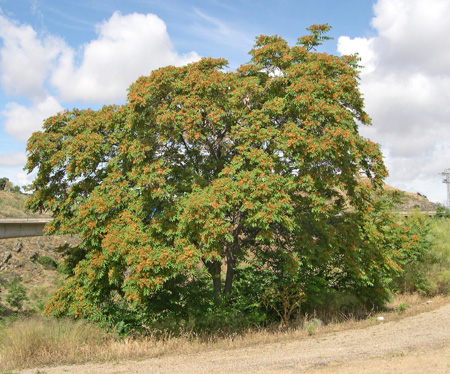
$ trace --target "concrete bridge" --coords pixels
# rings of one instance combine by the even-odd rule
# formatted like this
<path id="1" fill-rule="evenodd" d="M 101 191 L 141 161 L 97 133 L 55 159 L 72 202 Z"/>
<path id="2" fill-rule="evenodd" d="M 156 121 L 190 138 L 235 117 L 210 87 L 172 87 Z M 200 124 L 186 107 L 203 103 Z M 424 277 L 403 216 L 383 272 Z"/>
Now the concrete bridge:
<path id="1" fill-rule="evenodd" d="M 0 239 L 11 238 L 25 237 L 40 236 L 44 235 L 43 229 L 46 224 L 52 220 L 51 218 L 18 218 L 16 219 L 0 219 Z"/>

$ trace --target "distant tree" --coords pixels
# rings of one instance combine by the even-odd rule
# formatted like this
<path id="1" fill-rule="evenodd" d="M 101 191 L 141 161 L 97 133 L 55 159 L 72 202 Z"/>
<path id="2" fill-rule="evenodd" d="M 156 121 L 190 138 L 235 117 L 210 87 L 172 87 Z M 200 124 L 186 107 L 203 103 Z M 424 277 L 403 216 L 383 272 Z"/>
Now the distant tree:
<path id="1" fill-rule="evenodd" d="M 4 177 L 2 178 L 0 178 L 0 191 L 15 192 L 20 192 L 20 187 L 18 186 L 14 186 L 14 185 L 8 178 Z"/>
<path id="2" fill-rule="evenodd" d="M 275 290 L 288 290 L 306 300 L 332 287 L 351 289 L 376 303 L 387 298 L 387 280 L 393 272 L 399 271 L 399 254 L 403 249 L 387 208 L 390 199 L 378 199 L 386 172 L 378 145 L 359 135 L 357 126 L 370 124 L 358 86 L 358 60 L 353 56 L 336 57 L 313 49 L 327 39 L 328 25 L 314 25 L 292 48 L 279 36 L 259 36 L 251 52 L 251 62 L 232 72 L 226 72 L 227 60 L 207 58 L 183 67 L 165 67 L 137 80 L 129 89 L 128 102 L 122 106 L 106 106 L 97 111 L 73 109 L 47 119 L 42 132 L 34 133 L 28 143 L 28 171 L 37 170 L 37 176 L 31 187 L 35 192 L 28 202 L 30 209 L 52 211 L 54 220 L 47 228 L 50 234 L 78 234 L 82 243 L 75 249 L 69 249 L 70 276 L 47 307 L 47 313 L 97 317 L 120 299 L 131 305 L 148 305 L 157 292 L 176 283 L 181 293 L 202 269 L 209 274 L 215 302 L 219 304 L 233 293 L 235 276 L 243 269 L 254 269 L 254 279 L 272 279 L 271 300 L 282 300 L 274 296 Z"/>
<path id="3" fill-rule="evenodd" d="M 4 190 L 8 188 L 11 184 L 11 183 L 8 178 L 4 177 L 2 178 L 0 178 L 0 190 Z"/>

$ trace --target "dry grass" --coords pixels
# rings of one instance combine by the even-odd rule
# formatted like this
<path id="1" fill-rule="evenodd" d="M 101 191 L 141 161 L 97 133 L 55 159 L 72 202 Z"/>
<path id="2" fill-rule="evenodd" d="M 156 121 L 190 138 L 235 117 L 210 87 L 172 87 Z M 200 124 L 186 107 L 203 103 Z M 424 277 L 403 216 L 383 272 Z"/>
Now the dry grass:
<path id="1" fill-rule="evenodd" d="M 27 367 L 44 366 L 62 362 L 68 363 L 83 362 L 96 356 L 96 350 L 100 349 L 108 340 L 107 335 L 99 328 L 81 321 L 76 321 L 48 319 L 41 317 L 30 317 L 7 326 L 0 331 L 0 367 L 8 370 Z"/>
<path id="2" fill-rule="evenodd" d="M 82 321 L 47 319 L 40 317 L 32 317 L 13 323 L 0 330 L 0 369 L 9 370 L 57 365 L 93 362 L 111 362 L 140 359 L 180 353 L 192 353 L 215 349 L 228 349 L 308 338 L 311 334 L 318 336 L 339 331 L 364 328 L 377 323 L 375 315 L 363 320 L 357 320 L 350 317 L 343 318 L 344 322 L 306 328 L 308 321 L 304 321 L 295 328 L 289 330 L 273 328 L 249 331 L 241 334 L 206 338 L 189 334 L 179 337 L 168 336 L 157 339 L 153 337 L 118 339 L 96 326 Z M 431 303 L 417 295 L 401 295 L 396 298 L 381 315 L 388 321 L 395 320 L 435 309 L 450 302 L 450 297 L 435 297 Z M 405 304 L 411 306 L 404 308 Z"/>
<path id="3" fill-rule="evenodd" d="M 29 212 L 25 211 L 24 205 L 28 197 L 27 195 L 15 192 L 0 191 L 0 218 L 17 218 L 36 217 L 49 216 L 49 214 L 42 214 Z"/>

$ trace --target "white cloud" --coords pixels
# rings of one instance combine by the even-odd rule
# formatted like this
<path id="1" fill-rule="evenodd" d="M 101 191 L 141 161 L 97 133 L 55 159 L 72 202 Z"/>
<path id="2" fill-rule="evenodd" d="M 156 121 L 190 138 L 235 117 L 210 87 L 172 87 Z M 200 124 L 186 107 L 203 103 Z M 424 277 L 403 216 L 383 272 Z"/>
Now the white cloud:
<path id="1" fill-rule="evenodd" d="M 48 92 L 58 90 L 60 102 L 83 101 L 91 103 L 113 103 L 125 100 L 128 86 L 142 75 L 148 75 L 152 70 L 168 65 L 180 66 L 198 60 L 200 57 L 195 51 L 181 56 L 174 51 L 164 22 L 154 14 L 138 14 L 122 15 L 117 11 L 107 20 L 97 26 L 98 38 L 76 49 L 69 46 L 60 38 L 48 34 L 40 35 L 29 25 L 22 25 L 8 19 L 0 13 L 0 37 L 4 43 L 0 49 L 0 82 L 4 92 L 11 96 L 25 97 L 34 101 L 43 99 L 48 96 Z"/>
<path id="2" fill-rule="evenodd" d="M 152 70 L 168 65 L 179 66 L 199 59 L 201 57 L 193 52 L 186 55 L 179 55 L 174 51 L 164 22 L 153 14 L 144 15 L 136 13 L 124 16 L 116 11 L 109 20 L 97 25 L 98 38 L 76 49 L 69 46 L 60 38 L 47 34 L 38 34 L 31 26 L 19 24 L 7 18 L 0 13 L 0 38 L 3 42 L 0 46 L 0 84 L 5 94 L 29 100 L 32 104 L 28 107 L 15 102 L 8 102 L 0 111 L 4 118 L 3 125 L 4 130 L 18 140 L 27 140 L 33 131 L 40 130 L 44 119 L 62 110 L 61 102 L 76 102 L 83 101 L 93 104 L 119 103 L 125 100 L 128 87 L 141 75 L 148 75 Z"/>
<path id="3" fill-rule="evenodd" d="M 374 39 L 370 39 L 357 37 L 358 38 L 351 39 L 347 36 L 341 36 L 338 41 L 338 48 L 339 52 L 343 55 L 349 55 L 353 54 L 358 53 L 360 60 L 359 64 L 364 67 L 364 73 L 366 74 L 372 72 L 375 68 L 376 60 L 376 56 L 374 52 Z"/>
<path id="4" fill-rule="evenodd" d="M 450 62 L 450 51 L 448 37 L 450 30 L 450 24 L 448 20 L 450 13 L 450 2 L 446 0 L 380 0 L 374 6 L 375 16 L 371 24 L 378 30 L 379 35 L 378 42 L 387 45 L 383 46 L 385 57 L 390 64 L 396 64 L 398 68 L 406 68 L 425 69 L 432 73 L 447 72 Z"/>
<path id="5" fill-rule="evenodd" d="M 18 182 L 14 183 L 19 186 L 26 186 L 30 185 L 33 181 L 35 177 L 35 173 L 31 174 L 30 175 L 24 172 L 19 172 L 17 173 L 16 174 L 16 179 L 14 179 Z"/>
<path id="6" fill-rule="evenodd" d="M 424 193 L 430 198 L 440 202 L 445 201 L 445 187 L 442 183 L 439 173 L 450 166 L 450 89 L 450 38 L 450 24 L 447 19 L 450 14 L 450 2 L 446 0 L 379 0 L 374 6 L 375 16 L 371 23 L 378 33 L 374 38 L 359 38 L 339 37 L 338 50 L 341 54 L 359 53 L 365 66 L 361 76 L 361 90 L 365 98 L 366 109 L 373 120 L 373 127 L 360 129 L 362 133 L 381 144 L 390 173 L 388 182 L 396 186 Z"/>
<path id="7" fill-rule="evenodd" d="M 165 24 L 161 19 L 152 14 L 145 15 L 136 13 L 124 16 L 116 11 L 110 19 L 97 26 L 98 38 L 84 46 L 82 60 L 79 66 L 75 66 L 76 52 L 72 49 L 68 49 L 60 56 L 57 69 L 52 73 L 51 82 L 58 90 L 62 99 L 67 101 L 80 100 L 92 102 L 111 103 L 124 100 L 129 85 L 142 75 L 147 75 L 154 69 L 168 65 L 179 66 L 200 59 L 196 52 L 181 56 L 174 52 Z"/>
<path id="8" fill-rule="evenodd" d="M 40 130 L 45 119 L 63 110 L 61 103 L 85 101 L 89 103 L 107 103 L 124 101 L 129 85 L 141 75 L 148 75 L 152 70 L 168 65 L 179 66 L 200 59 L 199 55 L 194 52 L 184 55 L 179 55 L 174 51 L 164 22 L 155 15 L 132 14 L 123 16 L 119 13 L 114 13 L 111 18 L 97 26 L 98 37 L 82 46 L 71 47 L 60 38 L 47 33 L 39 34 L 30 25 L 20 24 L 7 18 L 0 10 L 0 83 L 3 94 L 31 102 L 27 106 L 12 101 L 0 107 L 1 123 L 4 131 L 19 141 L 26 141 L 33 132 Z M 27 160 L 24 153 L 10 152 L 5 147 L 0 155 L 0 175 L 8 176 L 15 184 L 22 185 L 29 184 L 34 177 L 20 171 Z"/>
<path id="9" fill-rule="evenodd" d="M 0 166 L 20 166 L 25 164 L 26 162 L 26 156 L 24 152 L 12 152 L 8 153 L 0 153 Z"/>
<path id="10" fill-rule="evenodd" d="M 48 95 L 44 100 L 35 102 L 29 107 L 24 106 L 13 102 L 6 104 L 6 109 L 0 113 L 5 117 L 4 126 L 5 131 L 10 134 L 16 139 L 26 141 L 33 132 L 41 130 L 43 122 L 45 119 L 63 110 L 62 106 L 59 103 L 54 97 Z"/>
<path id="11" fill-rule="evenodd" d="M 60 39 L 51 36 L 47 36 L 40 38 L 30 25 L 19 25 L 9 20 L 0 14 L 0 37 L 3 41 L 3 45 L 0 50 L 0 80 L 2 87 L 6 94 L 16 96 L 23 96 L 30 99 L 41 98 L 46 95 L 46 91 L 44 87 L 44 82 L 52 66 L 52 63 L 57 55 L 63 50 L 64 44 Z"/>

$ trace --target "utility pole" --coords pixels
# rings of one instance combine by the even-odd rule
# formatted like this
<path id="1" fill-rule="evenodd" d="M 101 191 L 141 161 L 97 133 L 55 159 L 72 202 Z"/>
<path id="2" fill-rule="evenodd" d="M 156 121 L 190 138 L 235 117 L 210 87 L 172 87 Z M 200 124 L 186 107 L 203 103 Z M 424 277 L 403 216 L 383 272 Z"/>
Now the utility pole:
<path id="1" fill-rule="evenodd" d="M 444 176 L 444 178 L 443 183 L 447 184 L 447 207 L 450 207 L 450 168 L 446 169 L 440 174 Z"/>

